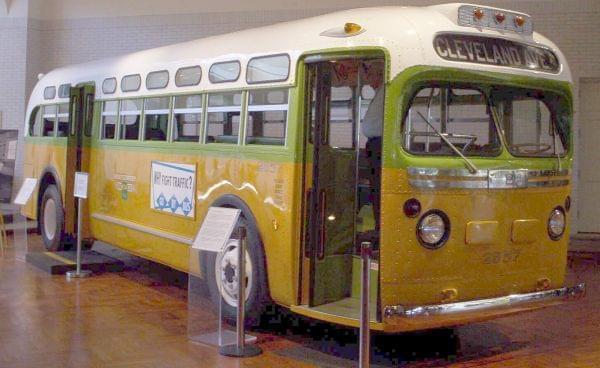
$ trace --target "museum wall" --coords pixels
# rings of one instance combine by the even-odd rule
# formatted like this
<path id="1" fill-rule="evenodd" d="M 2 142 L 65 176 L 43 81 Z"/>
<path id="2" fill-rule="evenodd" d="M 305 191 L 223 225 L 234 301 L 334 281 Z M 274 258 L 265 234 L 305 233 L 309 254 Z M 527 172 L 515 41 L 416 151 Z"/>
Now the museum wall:
<path id="1" fill-rule="evenodd" d="M 212 35 L 316 15 L 347 8 L 382 5 L 423 5 L 439 3 L 444 1 L 389 1 L 325 0 L 308 2 L 289 0 L 220 1 L 192 0 L 102 0 L 0 0 L 0 7 L 9 4 L 8 11 L 0 12 L 0 40 L 3 51 L 0 55 L 0 106 L 3 126 L 22 127 L 25 105 L 25 97 L 37 81 L 37 75 L 57 67 Z M 532 15 L 537 30 L 556 42 L 569 59 L 576 83 L 576 95 L 578 81 L 583 78 L 600 78 L 600 2 L 591 0 L 560 1 L 550 0 L 512 1 L 499 0 L 475 2 L 522 11 Z M 575 209 L 577 196 L 575 190 L 574 201 Z M 18 168 L 21 153 L 19 149 Z"/>

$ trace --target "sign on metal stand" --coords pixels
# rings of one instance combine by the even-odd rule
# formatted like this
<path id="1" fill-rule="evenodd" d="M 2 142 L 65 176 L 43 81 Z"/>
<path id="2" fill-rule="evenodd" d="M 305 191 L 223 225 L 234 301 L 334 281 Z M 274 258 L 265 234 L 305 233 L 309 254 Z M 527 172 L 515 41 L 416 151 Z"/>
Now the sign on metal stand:
<path id="1" fill-rule="evenodd" d="M 359 361 L 359 368 L 366 368 L 370 367 L 370 303 L 370 268 L 371 264 L 370 260 L 371 254 L 371 242 L 363 242 L 361 245 L 361 306 L 360 314 Z"/>
<path id="2" fill-rule="evenodd" d="M 238 228 L 237 239 L 232 239 L 232 235 L 241 213 L 239 209 L 216 207 L 211 207 L 208 212 L 198 233 L 193 242 L 191 249 L 191 258 L 199 258 L 197 252 L 209 252 L 216 253 L 218 257 L 222 258 L 226 251 L 235 247 L 237 251 L 237 271 L 235 276 L 238 285 L 236 306 L 237 312 L 236 333 L 225 329 L 222 323 L 223 297 L 220 295 L 218 329 L 218 333 L 191 333 L 188 325 L 188 332 L 191 340 L 197 342 L 218 347 L 221 354 L 229 356 L 240 357 L 256 356 L 263 351 L 257 346 L 248 343 L 256 341 L 256 337 L 244 334 L 245 317 L 244 313 L 245 299 L 245 278 L 246 230 L 243 226 Z M 188 288 L 188 302 L 198 298 L 191 283 Z M 193 275 L 190 275 L 190 282 L 196 279 Z M 219 287 L 223 287 L 221 282 Z M 218 291 L 222 294 L 222 289 Z"/>
<path id="3" fill-rule="evenodd" d="M 238 253 L 238 282 L 237 305 L 237 337 L 235 345 L 228 345 L 220 347 L 220 352 L 222 355 L 234 357 L 249 357 L 256 356 L 262 353 L 262 349 L 255 345 L 245 345 L 245 338 L 245 278 L 246 280 L 245 267 L 246 237 L 246 228 L 240 227 L 238 231 L 239 242 Z"/>
<path id="4" fill-rule="evenodd" d="M 74 197 L 78 198 L 77 213 L 77 236 L 76 271 L 69 271 L 65 274 L 67 278 L 83 278 L 91 275 L 91 270 L 81 270 L 82 234 L 82 222 L 83 204 L 83 200 L 87 198 L 88 182 L 88 174 L 81 172 L 75 172 Z"/>

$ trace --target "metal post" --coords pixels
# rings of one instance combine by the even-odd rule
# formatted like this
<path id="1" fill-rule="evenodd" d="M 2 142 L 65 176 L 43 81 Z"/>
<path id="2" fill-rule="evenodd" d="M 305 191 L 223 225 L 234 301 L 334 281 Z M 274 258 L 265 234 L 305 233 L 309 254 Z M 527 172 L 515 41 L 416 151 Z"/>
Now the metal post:
<path id="1" fill-rule="evenodd" d="M 245 325 L 245 292 L 246 286 L 245 261 L 246 239 L 246 227 L 240 227 L 238 231 L 239 238 L 238 249 L 238 271 L 237 269 L 238 285 L 237 314 L 236 328 L 237 332 L 236 345 L 229 345 L 221 347 L 220 352 L 222 355 L 236 357 L 250 357 L 258 355 L 262 353 L 262 349 L 255 345 L 246 345 Z"/>
<path id="2" fill-rule="evenodd" d="M 371 242 L 361 242 L 361 264 L 362 268 L 361 275 L 361 298 L 359 348 L 359 368 L 370 368 L 370 309 L 370 272 Z"/>
<path id="3" fill-rule="evenodd" d="M 237 313 L 237 345 L 239 350 L 243 350 L 245 345 L 245 332 L 244 328 L 245 314 L 245 291 L 246 287 L 245 282 L 245 260 L 246 238 L 246 227 L 240 227 L 239 230 L 238 264 L 238 293 L 237 306 L 238 304 Z"/>
<path id="4" fill-rule="evenodd" d="M 81 197 L 78 197 L 77 220 L 77 239 L 76 262 L 76 271 L 68 271 L 66 274 L 67 278 L 82 278 L 87 277 L 91 275 L 91 270 L 81 270 L 81 262 L 82 240 L 82 222 L 83 202 Z"/>

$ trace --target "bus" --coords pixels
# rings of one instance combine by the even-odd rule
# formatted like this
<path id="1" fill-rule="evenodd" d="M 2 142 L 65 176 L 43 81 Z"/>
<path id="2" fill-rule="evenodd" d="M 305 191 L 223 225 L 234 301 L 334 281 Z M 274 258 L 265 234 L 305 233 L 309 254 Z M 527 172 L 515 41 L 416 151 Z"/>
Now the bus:
<path id="1" fill-rule="evenodd" d="M 234 246 L 217 256 L 203 253 L 198 260 L 190 260 L 190 246 L 210 206 L 241 209 L 240 225 L 248 228 L 246 316 L 255 321 L 272 302 L 311 318 L 349 326 L 358 326 L 360 285 L 360 245 L 371 243 L 371 329 L 391 333 L 458 325 L 552 305 L 583 294 L 586 285 L 565 285 L 573 146 L 572 77 L 563 53 L 550 41 L 534 31 L 531 16 L 519 12 L 469 4 L 449 4 L 425 7 L 390 7 L 355 9 L 197 40 L 58 69 L 41 76 L 30 97 L 26 115 L 24 176 L 38 179 L 35 193 L 22 211 L 37 222 L 47 250 L 58 251 L 75 238 L 77 211 L 82 211 L 84 240 L 108 243 L 136 255 L 205 278 L 214 303 L 225 302 L 225 315 L 235 316 L 237 259 Z M 73 199 L 73 178 L 76 171 L 89 172 L 89 196 L 81 209 Z"/>

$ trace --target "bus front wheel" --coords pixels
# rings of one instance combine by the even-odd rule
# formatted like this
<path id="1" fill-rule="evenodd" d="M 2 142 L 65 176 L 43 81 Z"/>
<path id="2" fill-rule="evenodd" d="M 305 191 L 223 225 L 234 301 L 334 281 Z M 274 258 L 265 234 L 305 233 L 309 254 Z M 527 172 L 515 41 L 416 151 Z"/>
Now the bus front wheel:
<path id="1" fill-rule="evenodd" d="M 61 250 L 62 233 L 64 224 L 64 211 L 58 190 L 55 185 L 49 185 L 45 190 L 42 197 L 39 220 L 42 238 L 46 249 L 50 251 L 56 251 Z"/>
<path id="2" fill-rule="evenodd" d="M 237 245 L 230 245 L 220 254 L 208 253 L 204 254 L 205 275 L 212 303 L 217 309 L 222 302 L 222 317 L 229 323 L 235 323 L 237 312 L 238 273 L 239 269 Z M 244 281 L 246 285 L 245 300 L 245 321 L 247 326 L 256 326 L 260 324 L 260 317 L 268 303 L 268 292 L 264 254 L 258 233 L 255 227 L 244 218 L 240 218 L 237 226 L 245 226 L 247 230 L 245 260 L 245 271 L 246 276 Z"/>

